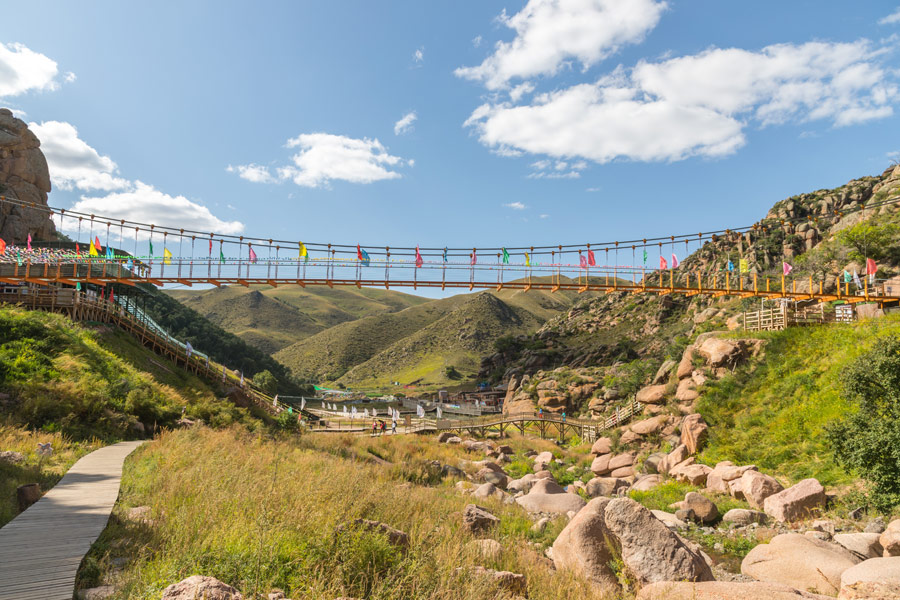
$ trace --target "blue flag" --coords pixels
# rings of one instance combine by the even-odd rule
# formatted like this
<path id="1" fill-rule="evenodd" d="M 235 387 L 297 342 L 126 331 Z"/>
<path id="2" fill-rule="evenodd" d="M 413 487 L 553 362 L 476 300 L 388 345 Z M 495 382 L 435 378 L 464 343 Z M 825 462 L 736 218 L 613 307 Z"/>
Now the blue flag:
<path id="1" fill-rule="evenodd" d="M 443 251 L 443 262 L 445 262 L 445 264 L 448 260 L 448 249 L 446 246 Z"/>
<path id="2" fill-rule="evenodd" d="M 111 247 L 107 245 L 106 250 L 106 257 L 109 261 L 114 259 L 114 255 Z"/>
<path id="3" fill-rule="evenodd" d="M 363 266 L 369 266 L 370 262 L 370 258 L 366 251 L 363 249 L 360 250 L 362 257 L 361 261 Z"/>
<path id="4" fill-rule="evenodd" d="M 727 264 L 727 269 L 729 272 L 733 272 L 734 270 L 734 264 L 730 259 Z"/>

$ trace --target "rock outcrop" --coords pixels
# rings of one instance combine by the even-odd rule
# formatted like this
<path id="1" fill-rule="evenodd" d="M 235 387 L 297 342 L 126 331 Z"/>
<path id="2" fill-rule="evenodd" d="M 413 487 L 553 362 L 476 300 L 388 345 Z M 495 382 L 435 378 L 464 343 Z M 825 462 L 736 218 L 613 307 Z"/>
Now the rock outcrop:
<path id="1" fill-rule="evenodd" d="M 40 148 L 40 142 L 24 121 L 14 117 L 9 109 L 0 109 L 0 196 L 41 207 L 46 207 L 51 186 L 47 162 Z M 0 206 L 0 238 L 10 244 L 24 244 L 29 233 L 35 241 L 55 239 L 55 228 L 47 212 L 16 206 L 4 201 Z"/>

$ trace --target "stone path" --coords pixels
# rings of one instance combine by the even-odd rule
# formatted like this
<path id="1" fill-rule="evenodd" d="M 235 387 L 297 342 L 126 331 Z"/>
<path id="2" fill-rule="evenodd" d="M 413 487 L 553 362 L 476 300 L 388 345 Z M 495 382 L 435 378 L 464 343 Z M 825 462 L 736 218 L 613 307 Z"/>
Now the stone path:
<path id="1" fill-rule="evenodd" d="M 79 460 L 53 488 L 36 503 L 0 529 L 0 600 L 72 600 L 76 573 L 84 556 L 105 527 L 118 496 L 124 459 L 143 442 L 120 442 L 97 450 Z"/>

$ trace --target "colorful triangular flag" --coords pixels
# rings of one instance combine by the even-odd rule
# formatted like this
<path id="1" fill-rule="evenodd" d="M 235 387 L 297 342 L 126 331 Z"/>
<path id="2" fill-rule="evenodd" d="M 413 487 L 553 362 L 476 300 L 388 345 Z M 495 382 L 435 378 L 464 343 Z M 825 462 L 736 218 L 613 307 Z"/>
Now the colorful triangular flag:
<path id="1" fill-rule="evenodd" d="M 249 254 L 249 260 L 252 264 L 257 262 L 257 255 L 250 244 L 248 244 Z"/>
<path id="2" fill-rule="evenodd" d="M 672 267 L 673 269 L 678 268 L 679 264 L 677 257 L 675 253 L 672 253 Z"/>
<path id="3" fill-rule="evenodd" d="M 666 259 L 663 257 L 661 255 L 659 261 L 660 259 L 659 267 L 661 270 L 669 268 Z"/>
<path id="4" fill-rule="evenodd" d="M 790 274 L 792 272 L 793 268 L 791 265 L 786 262 L 783 262 L 783 275 L 786 276 Z"/>
<path id="5" fill-rule="evenodd" d="M 506 248 L 502 248 L 502 260 L 503 264 L 508 264 L 509 262 L 509 254 Z"/>
<path id="6" fill-rule="evenodd" d="M 526 251 L 525 256 L 525 264 L 526 266 L 530 266 L 530 257 L 528 253 Z"/>
<path id="7" fill-rule="evenodd" d="M 30 233 L 27 236 L 27 249 L 30 253 L 32 250 L 31 244 L 32 240 L 32 237 Z"/>
<path id="8" fill-rule="evenodd" d="M 164 248 L 164 252 L 163 254 L 164 260 L 164 264 L 169 265 L 171 264 L 172 254 L 167 248 Z"/>
<path id="9" fill-rule="evenodd" d="M 587 253 L 587 261 L 589 266 L 596 266 L 595 256 L 593 250 L 589 249 Z"/>
<path id="10" fill-rule="evenodd" d="M 587 268 L 587 260 L 585 256 L 583 254 L 579 254 L 579 256 L 580 268 L 585 269 Z"/>
<path id="11" fill-rule="evenodd" d="M 473 249 L 473 251 L 470 256 L 470 264 L 474 266 L 477 262 L 477 254 L 475 249 Z"/>
<path id="12" fill-rule="evenodd" d="M 417 244 L 416 248 L 415 261 L 416 268 L 418 268 L 422 267 L 424 261 L 420 253 L 419 247 Z"/>
<path id="13" fill-rule="evenodd" d="M 306 263 L 309 259 L 308 252 L 306 246 L 302 242 L 298 242 L 298 258 L 303 258 Z"/>

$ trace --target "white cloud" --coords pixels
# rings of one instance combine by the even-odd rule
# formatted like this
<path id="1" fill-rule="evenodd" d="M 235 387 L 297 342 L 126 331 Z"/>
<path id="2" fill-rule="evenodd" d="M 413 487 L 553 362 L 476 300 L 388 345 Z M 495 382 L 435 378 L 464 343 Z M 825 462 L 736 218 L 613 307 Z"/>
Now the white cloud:
<path id="1" fill-rule="evenodd" d="M 66 83 L 70 83 L 75 82 L 77 78 L 76 74 L 70 71 L 64 75 L 64 80 Z"/>
<path id="2" fill-rule="evenodd" d="M 530 0 L 520 12 L 508 17 L 504 11 L 497 20 L 517 33 L 511 42 L 498 42 L 494 53 L 477 66 L 457 68 L 456 76 L 483 82 L 488 89 L 504 89 L 513 78 L 526 79 L 541 75 L 554 75 L 571 60 L 577 60 L 585 70 L 614 53 L 623 45 L 640 42 L 648 32 L 655 27 L 666 7 L 666 2 L 654 0 Z"/>
<path id="3" fill-rule="evenodd" d="M 272 176 L 267 167 L 250 163 L 252 164 L 235 166 L 229 165 L 225 170 L 230 173 L 237 173 L 243 179 L 256 183 L 270 183 L 276 181 L 276 178 Z"/>
<path id="4" fill-rule="evenodd" d="M 344 136 L 320 133 L 298 135 L 288 141 L 287 148 L 300 148 L 298 153 L 292 156 L 292 165 L 278 168 L 278 172 L 280 179 L 289 179 L 299 186 L 310 187 L 327 186 L 332 180 L 340 180 L 355 183 L 371 183 L 376 181 L 401 178 L 401 174 L 390 168 L 411 165 L 411 162 L 389 154 L 384 146 L 376 139 L 357 139 Z"/>
<path id="5" fill-rule="evenodd" d="M 514 210 L 524 210 L 528 207 L 526 205 L 518 201 L 514 201 L 516 202 L 507 203 L 502 206 L 509 208 L 510 208 Z"/>
<path id="6" fill-rule="evenodd" d="M 96 190 L 109 191 L 127 188 L 130 184 L 127 180 L 116 176 L 118 169 L 116 164 L 110 157 L 102 155 L 80 138 L 77 129 L 68 122 L 48 121 L 40 123 L 30 123 L 29 127 L 41 142 L 41 148 L 47 160 L 52 183 L 59 188 L 65 190 L 72 190 L 76 188 L 86 191 Z"/>
<path id="7" fill-rule="evenodd" d="M 843 126 L 889 116 L 899 95 L 894 73 L 881 67 L 879 60 L 884 51 L 863 40 L 853 43 L 838 44 L 815 42 L 800 45 L 780 44 L 754 52 L 738 49 L 711 49 L 695 55 L 654 62 L 642 61 L 629 72 L 621 68 L 593 83 L 583 83 L 536 96 L 528 106 L 505 102 L 487 103 L 475 109 L 464 125 L 475 128 L 482 143 L 497 152 L 523 152 L 560 158 L 581 158 L 603 163 L 619 158 L 645 161 L 678 160 L 693 156 L 717 157 L 733 153 L 745 143 L 744 129 L 751 123 L 763 126 L 788 122 L 831 121 L 834 126 Z"/>
<path id="8" fill-rule="evenodd" d="M 0 98 L 19 95 L 31 91 L 52 91 L 59 87 L 56 77 L 58 73 L 58 66 L 55 61 L 44 55 L 33 51 L 20 43 L 0 44 Z"/>
<path id="9" fill-rule="evenodd" d="M 549 217 L 551 215 L 547 214 L 540 214 L 539 217 L 541 219 L 545 219 Z"/>
<path id="10" fill-rule="evenodd" d="M 414 62 L 418 64 L 424 62 L 424 47 L 420 47 L 415 50 L 413 56 Z"/>
<path id="11" fill-rule="evenodd" d="M 479 35 L 474 38 L 473 37 L 472 43 L 475 48 L 476 48 L 480 47 L 481 43 L 482 43 L 483 39 L 481 35 Z"/>
<path id="12" fill-rule="evenodd" d="M 586 189 L 586 192 L 593 193 L 602 191 L 600 187 L 590 187 Z"/>
<path id="13" fill-rule="evenodd" d="M 410 111 L 394 124 L 394 131 L 395 135 L 401 135 L 413 130 L 413 124 L 417 119 L 417 115 L 415 111 Z"/>
<path id="14" fill-rule="evenodd" d="M 535 85 L 530 82 L 524 82 L 512 88 L 509 93 L 510 100 L 514 103 L 518 102 L 525 96 L 534 91 Z"/>
<path id="15" fill-rule="evenodd" d="M 102 197 L 83 197 L 72 207 L 73 211 L 100 215 L 114 219 L 124 219 L 137 222 L 150 223 L 160 226 L 226 234 L 241 234 L 245 226 L 237 221 L 223 221 L 214 216 L 209 209 L 182 196 L 173 196 L 163 193 L 152 186 L 136 180 L 132 189 L 121 192 L 115 192 Z M 71 231 L 73 227 L 77 227 L 77 220 L 66 218 L 63 223 L 65 230 Z M 126 239 L 134 235 L 134 229 L 129 233 L 126 226 Z M 111 233 L 117 235 L 116 227 L 112 227 Z M 146 239 L 146 235 L 140 234 L 141 239 Z"/>
<path id="16" fill-rule="evenodd" d="M 883 25 L 897 24 L 900 23 L 900 7 L 898 9 L 878 21 L 878 24 Z"/>

